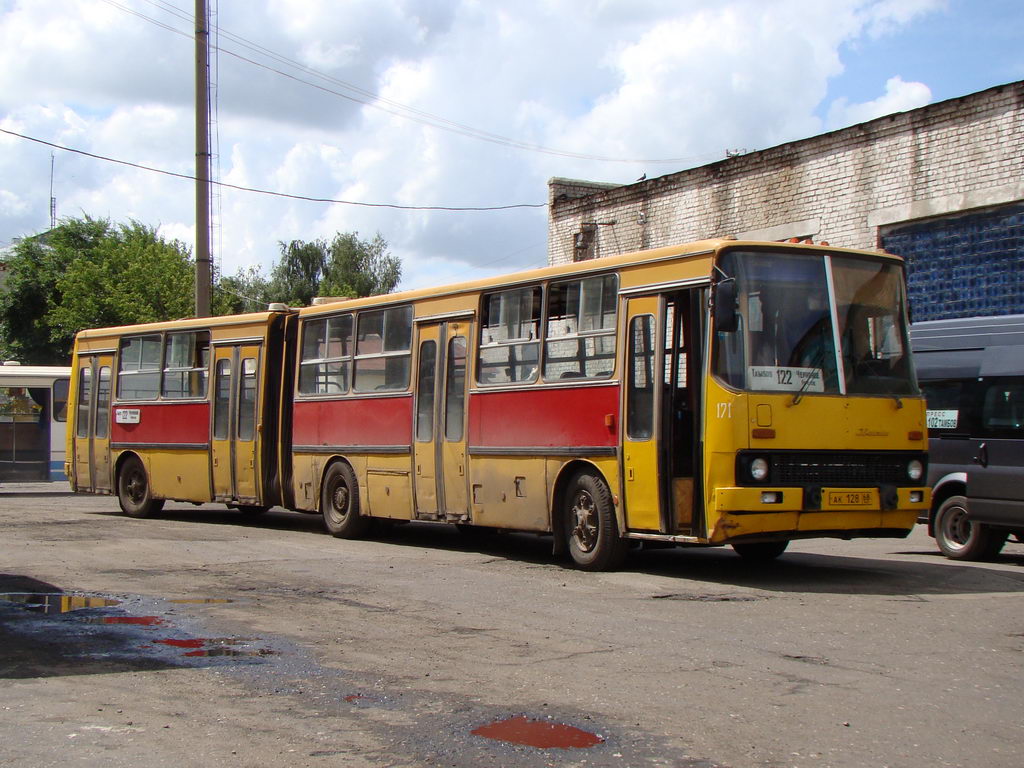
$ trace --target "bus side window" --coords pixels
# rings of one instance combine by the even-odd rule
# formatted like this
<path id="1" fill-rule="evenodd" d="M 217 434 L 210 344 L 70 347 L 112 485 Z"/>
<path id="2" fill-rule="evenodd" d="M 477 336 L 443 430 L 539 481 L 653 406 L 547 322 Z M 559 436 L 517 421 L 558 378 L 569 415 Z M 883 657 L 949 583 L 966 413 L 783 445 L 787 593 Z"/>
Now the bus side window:
<path id="1" fill-rule="evenodd" d="M 76 438 L 85 438 L 89 437 L 90 423 L 90 413 L 92 378 L 92 368 L 84 367 L 79 370 L 78 401 L 76 407 L 77 411 L 76 422 Z"/>
<path id="2" fill-rule="evenodd" d="M 53 420 L 59 422 L 66 422 L 68 417 L 68 402 L 70 379 L 56 379 L 53 383 L 52 391 L 53 409 Z"/>
<path id="3" fill-rule="evenodd" d="M 483 307 L 477 370 L 478 383 L 483 384 L 531 383 L 537 379 L 540 329 L 541 288 L 537 286 L 486 294 L 482 298 Z"/>
<path id="4" fill-rule="evenodd" d="M 545 326 L 545 347 L 544 378 L 549 381 L 571 378 L 609 378 L 614 368 L 617 291 L 618 280 L 616 274 L 552 284 L 550 288 Z"/>
<path id="5" fill-rule="evenodd" d="M 166 398 L 176 399 L 189 398 L 205 398 L 207 393 L 207 376 L 209 363 L 210 336 L 209 331 L 167 334 L 165 345 L 162 395 Z"/>
<path id="6" fill-rule="evenodd" d="M 409 386 L 413 313 L 411 305 L 394 308 L 362 312 L 357 316 L 356 353 L 354 383 L 354 391 L 361 392 L 406 390 Z"/>
<path id="7" fill-rule="evenodd" d="M 157 334 L 144 336 L 130 337 L 122 339 L 120 346 L 117 380 L 117 396 L 122 399 L 131 400 L 154 400 L 158 397 L 161 374 L 161 336 Z"/>

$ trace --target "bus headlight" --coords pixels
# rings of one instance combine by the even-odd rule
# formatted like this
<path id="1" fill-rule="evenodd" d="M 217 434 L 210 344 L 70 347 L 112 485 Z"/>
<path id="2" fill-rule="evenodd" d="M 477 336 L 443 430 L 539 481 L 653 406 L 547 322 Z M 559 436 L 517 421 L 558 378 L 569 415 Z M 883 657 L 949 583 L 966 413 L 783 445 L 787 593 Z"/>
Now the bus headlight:
<path id="1" fill-rule="evenodd" d="M 907 466 L 907 474 L 909 479 L 914 482 L 919 482 L 923 476 L 923 465 L 921 461 L 914 459 L 909 462 Z"/>
<path id="2" fill-rule="evenodd" d="M 769 466 L 768 461 L 764 458 L 758 457 L 751 461 L 749 467 L 749 471 L 752 479 L 757 482 L 763 482 L 768 478 L 769 470 Z"/>

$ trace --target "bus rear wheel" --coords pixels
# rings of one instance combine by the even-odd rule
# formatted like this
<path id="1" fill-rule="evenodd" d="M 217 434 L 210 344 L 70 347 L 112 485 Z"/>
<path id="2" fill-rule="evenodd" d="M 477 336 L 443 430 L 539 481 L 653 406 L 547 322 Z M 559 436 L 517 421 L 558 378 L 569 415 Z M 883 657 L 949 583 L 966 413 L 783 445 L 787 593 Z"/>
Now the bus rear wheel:
<path id="1" fill-rule="evenodd" d="M 138 457 L 133 456 L 125 460 L 118 475 L 118 496 L 119 504 L 123 512 L 130 517 L 143 518 L 156 514 L 163 508 L 164 500 L 153 498 L 145 467 Z"/>
<path id="2" fill-rule="evenodd" d="M 969 517 L 967 498 L 963 496 L 951 496 L 942 503 L 936 512 L 933 529 L 936 542 L 940 550 L 947 558 L 961 560 L 985 560 L 994 558 L 1001 550 L 1009 533 L 1003 531 L 997 531 L 986 525 L 972 522 Z"/>
<path id="3" fill-rule="evenodd" d="M 577 566 L 583 570 L 596 571 L 613 569 L 622 563 L 627 551 L 626 541 L 619 536 L 614 508 L 607 484 L 598 475 L 588 472 L 581 472 L 572 479 L 567 489 L 563 519 L 566 542 L 570 555 Z"/>
<path id="4" fill-rule="evenodd" d="M 351 539 L 360 537 L 366 534 L 372 522 L 369 518 L 360 515 L 359 492 L 354 472 L 348 464 L 339 461 L 331 465 L 325 474 L 321 494 L 321 506 L 325 527 L 332 536 Z"/>

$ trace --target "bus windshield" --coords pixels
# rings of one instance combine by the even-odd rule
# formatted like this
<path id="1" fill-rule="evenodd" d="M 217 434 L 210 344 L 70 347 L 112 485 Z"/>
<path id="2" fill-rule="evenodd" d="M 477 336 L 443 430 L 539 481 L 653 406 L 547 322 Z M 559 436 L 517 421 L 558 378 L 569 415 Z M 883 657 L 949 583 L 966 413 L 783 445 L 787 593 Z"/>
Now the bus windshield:
<path id="1" fill-rule="evenodd" d="M 899 265 L 889 261 L 819 253 L 800 254 L 734 250 L 723 253 L 718 265 L 723 279 L 735 279 L 738 321 L 736 331 L 714 333 L 714 372 L 718 378 L 735 389 L 792 393 L 910 395 L 918 392 L 910 361 L 910 350 L 907 338 L 903 280 Z"/>

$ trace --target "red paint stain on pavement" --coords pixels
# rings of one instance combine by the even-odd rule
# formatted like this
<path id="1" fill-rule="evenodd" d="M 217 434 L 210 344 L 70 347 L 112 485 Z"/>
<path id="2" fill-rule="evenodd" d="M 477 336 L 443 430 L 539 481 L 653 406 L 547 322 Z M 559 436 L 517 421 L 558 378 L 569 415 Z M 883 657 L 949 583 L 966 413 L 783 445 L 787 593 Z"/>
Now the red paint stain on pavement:
<path id="1" fill-rule="evenodd" d="M 563 749 L 579 749 L 592 747 L 605 741 L 600 736 L 569 725 L 517 716 L 482 726 L 472 731 L 472 734 L 495 740 L 524 745 L 544 749 L 556 748 Z"/>

